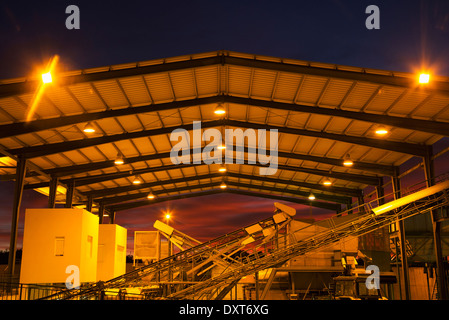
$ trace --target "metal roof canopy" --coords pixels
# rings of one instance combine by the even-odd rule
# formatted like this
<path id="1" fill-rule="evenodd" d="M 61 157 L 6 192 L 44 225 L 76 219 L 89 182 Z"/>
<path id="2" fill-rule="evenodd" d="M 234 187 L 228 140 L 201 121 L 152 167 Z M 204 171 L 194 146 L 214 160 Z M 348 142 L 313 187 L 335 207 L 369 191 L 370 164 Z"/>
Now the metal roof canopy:
<path id="1" fill-rule="evenodd" d="M 418 86 L 415 74 L 387 71 L 254 55 L 227 51 L 217 51 L 199 54 L 59 73 L 54 74 L 55 81 L 47 87 L 31 120 L 26 122 L 29 107 L 40 84 L 40 77 L 0 80 L 0 151 L 5 155 L 0 170 L 3 180 L 15 179 L 15 158 L 27 158 L 26 188 L 34 189 L 48 187 L 51 178 L 59 178 L 59 184 L 75 186 L 75 203 L 87 202 L 90 198 L 114 212 L 169 200 L 222 192 L 218 187 L 223 180 L 230 186 L 224 192 L 266 197 L 315 206 L 336 211 L 353 197 L 361 197 L 363 189 L 369 185 L 380 185 L 383 177 L 397 174 L 398 166 L 414 156 L 425 157 L 434 143 L 449 134 L 449 78 L 435 76 L 427 86 Z M 192 121 L 200 121 L 203 129 L 216 128 L 223 132 L 227 128 L 258 129 L 278 129 L 279 162 L 276 174 L 269 176 L 259 176 L 258 171 L 259 164 L 226 164 L 227 173 L 218 173 L 218 165 L 193 164 L 175 165 L 170 160 L 170 151 L 174 143 L 168 138 L 174 129 L 182 128 L 192 132 Z M 378 125 L 386 126 L 390 132 L 387 137 L 378 138 L 373 132 Z M 82 129 L 89 121 L 98 130 L 89 136 Z M 213 111 L 221 103 L 227 110 L 225 116 L 216 116 Z M 343 159 L 349 153 L 355 164 L 351 167 L 343 167 Z M 119 152 L 124 156 L 125 164 L 118 166 L 113 162 Z M 131 178 L 138 173 L 144 182 L 134 187 Z M 320 183 L 327 177 L 334 179 L 333 187 L 325 187 Z M 142 199 L 151 190 L 158 197 L 154 200 Z M 318 200 L 309 201 L 306 196 L 312 191 Z"/>

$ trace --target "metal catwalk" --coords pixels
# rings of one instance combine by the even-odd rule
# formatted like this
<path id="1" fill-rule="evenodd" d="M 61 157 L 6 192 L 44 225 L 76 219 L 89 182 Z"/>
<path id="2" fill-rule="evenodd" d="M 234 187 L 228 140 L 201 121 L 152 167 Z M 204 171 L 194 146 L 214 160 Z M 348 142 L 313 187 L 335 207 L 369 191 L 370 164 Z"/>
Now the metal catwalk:
<path id="1" fill-rule="evenodd" d="M 190 299 L 200 300 L 223 299 L 236 283 L 243 277 L 265 269 L 281 266 L 290 259 L 325 247 L 350 236 L 359 236 L 415 215 L 426 213 L 449 205 L 449 180 L 444 180 L 432 187 L 412 192 L 402 198 L 380 205 L 378 200 L 371 202 L 328 219 L 319 221 L 300 230 L 291 231 L 289 225 L 295 214 L 295 210 L 279 203 L 275 204 L 275 214 L 269 218 L 204 243 L 201 243 L 160 222 L 156 222 L 155 226 L 171 241 L 176 244 L 181 251 L 166 258 L 105 282 L 99 282 L 76 289 L 66 290 L 43 299 L 93 299 L 109 289 L 124 289 L 139 286 L 148 299 Z M 324 230 L 304 238 L 308 228 L 314 228 L 317 224 Z"/>

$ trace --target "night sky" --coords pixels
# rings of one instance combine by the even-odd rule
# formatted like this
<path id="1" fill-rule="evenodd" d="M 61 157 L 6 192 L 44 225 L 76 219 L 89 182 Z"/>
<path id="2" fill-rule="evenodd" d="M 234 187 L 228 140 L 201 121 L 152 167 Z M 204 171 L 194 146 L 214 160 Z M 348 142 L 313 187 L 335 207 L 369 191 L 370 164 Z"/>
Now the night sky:
<path id="1" fill-rule="evenodd" d="M 427 66 L 436 74 L 449 76 L 449 0 L 426 1 L 404 0 L 384 1 L 344 0 L 290 1 L 128 1 L 18 1 L 0 2 L 0 79 L 27 76 L 49 61 L 50 57 L 57 54 L 61 57 L 59 67 L 63 70 L 72 70 L 219 50 L 229 50 L 248 53 L 397 71 L 416 72 L 422 65 Z M 273 210 L 273 200 L 222 194 L 165 203 L 118 213 L 115 222 L 128 228 L 130 241 L 134 230 L 150 230 L 153 223 L 166 210 L 173 210 L 175 227 L 200 240 L 217 236 L 269 216 Z M 8 248 L 12 206 L 13 182 L 0 182 L 0 250 Z M 26 191 L 23 200 L 18 245 L 20 249 L 25 207 L 46 207 L 47 198 L 33 191 Z M 366 7 L 373 4 L 380 8 L 380 30 L 369 30 L 365 27 Z M 73 4 L 80 8 L 80 30 L 68 30 L 65 25 L 66 7 Z M 295 205 L 301 217 L 322 216 L 320 210 Z"/>

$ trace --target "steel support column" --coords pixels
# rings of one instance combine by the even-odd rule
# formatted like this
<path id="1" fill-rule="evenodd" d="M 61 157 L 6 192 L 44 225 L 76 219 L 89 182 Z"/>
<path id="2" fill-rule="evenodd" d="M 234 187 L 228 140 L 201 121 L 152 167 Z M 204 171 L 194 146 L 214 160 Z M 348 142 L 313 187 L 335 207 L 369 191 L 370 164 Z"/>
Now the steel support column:
<path id="1" fill-rule="evenodd" d="M 16 179 L 14 187 L 13 210 L 12 217 L 9 252 L 8 265 L 8 275 L 14 276 L 15 268 L 16 253 L 17 237 L 19 220 L 20 208 L 23 192 L 24 183 L 26 174 L 26 165 L 27 159 L 23 157 L 19 157 L 17 160 L 16 173 Z"/>
<path id="2" fill-rule="evenodd" d="M 109 222 L 110 224 L 114 224 L 115 222 L 116 211 L 112 210 L 111 210 L 109 214 Z"/>
<path id="3" fill-rule="evenodd" d="M 432 229 L 433 233 L 434 247 L 434 251 L 436 263 L 436 272 L 438 287 L 439 299 L 444 300 L 448 300 L 447 283 L 447 279 L 445 270 L 444 265 L 442 248 L 441 231 L 441 224 L 438 220 L 437 211 L 431 210 Z M 426 182 L 428 187 L 433 186 L 435 183 L 434 166 L 432 150 L 432 146 L 428 146 L 426 155 L 423 159 Z"/>
<path id="4" fill-rule="evenodd" d="M 55 208 L 55 206 L 57 190 L 59 179 L 58 177 L 52 177 L 51 181 L 50 179 L 49 189 L 48 208 Z"/>
<path id="5" fill-rule="evenodd" d="M 93 196 L 91 195 L 89 195 L 87 200 L 86 207 L 86 211 L 92 212 L 93 202 Z"/>
<path id="6" fill-rule="evenodd" d="M 404 224 L 404 220 L 397 221 L 398 227 L 400 247 L 401 261 L 401 266 L 403 279 L 405 298 L 405 300 L 411 300 L 410 289 L 410 284 L 408 274 L 408 266 L 406 250 L 405 228 Z M 398 174 L 394 174 L 396 175 L 392 177 L 392 183 L 394 195 L 394 199 L 400 199 L 401 195 L 400 179 L 398 178 Z"/>
<path id="7" fill-rule="evenodd" d="M 75 188 L 75 182 L 76 181 L 72 180 L 67 184 L 66 197 L 65 209 L 66 208 L 71 208 L 73 203 L 74 194 Z"/>
<path id="8" fill-rule="evenodd" d="M 100 203 L 98 213 L 99 220 L 99 224 L 103 224 L 103 219 L 104 215 L 105 207 L 103 203 Z"/>

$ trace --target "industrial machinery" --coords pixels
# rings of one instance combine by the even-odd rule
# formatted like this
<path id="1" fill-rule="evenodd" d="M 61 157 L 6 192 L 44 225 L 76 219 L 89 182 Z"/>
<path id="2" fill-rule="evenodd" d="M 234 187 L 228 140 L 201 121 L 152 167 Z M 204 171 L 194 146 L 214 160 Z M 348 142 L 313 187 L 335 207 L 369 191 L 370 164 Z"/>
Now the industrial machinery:
<path id="1" fill-rule="evenodd" d="M 296 213 L 295 209 L 275 202 L 275 214 L 271 217 L 204 243 L 196 244 L 194 240 L 165 225 L 158 223 L 159 229 L 165 232 L 169 240 L 178 244 L 182 251 L 108 281 L 84 285 L 78 289 L 64 290 L 43 299 L 95 299 L 107 290 L 118 289 L 124 291 L 138 287 L 147 299 L 223 299 L 228 293 L 243 277 L 254 274 L 259 271 L 279 267 L 294 257 L 306 254 L 353 236 L 360 236 L 404 219 L 449 205 L 449 179 L 436 184 L 432 187 L 417 191 L 397 200 L 379 206 L 372 203 L 366 204 L 357 210 L 353 209 L 317 223 L 324 228 L 319 232 L 307 237 L 302 236 L 309 233 L 303 229 L 291 231 L 289 225 Z M 338 282 L 346 289 L 348 281 L 357 286 L 363 279 L 358 276 L 354 278 L 340 278 Z M 353 289 L 352 297 L 359 298 L 364 295 L 359 285 Z"/>

